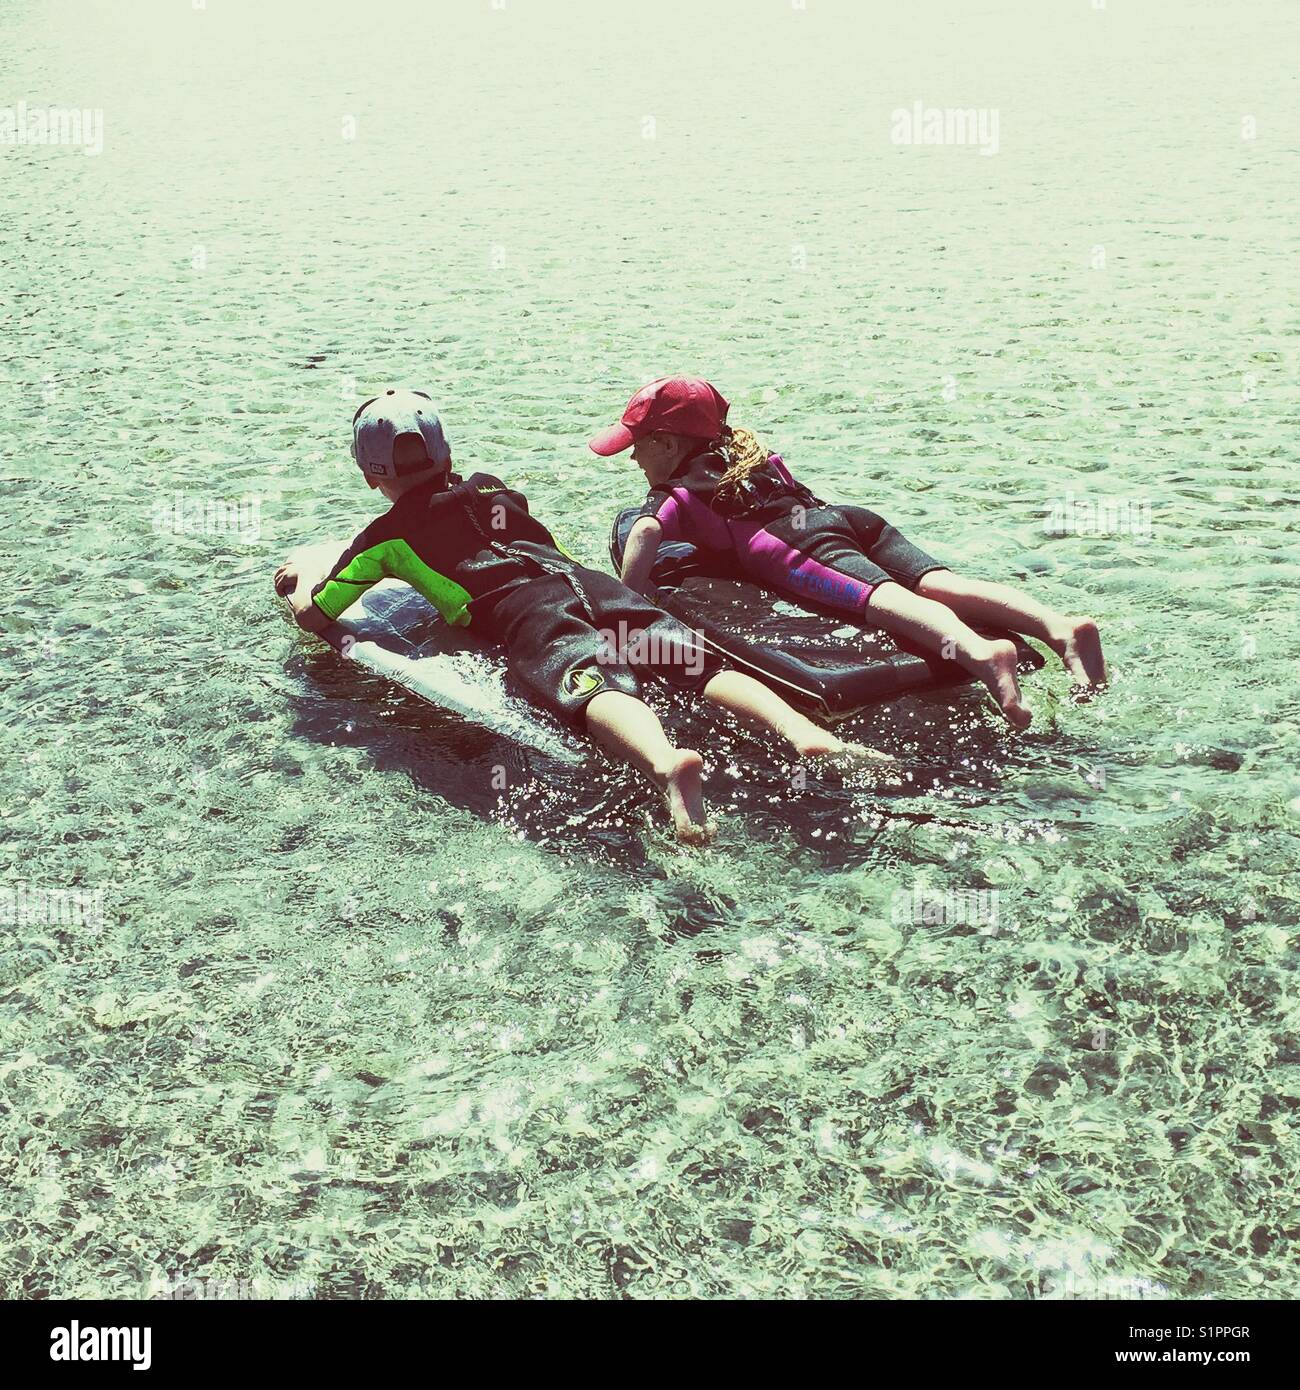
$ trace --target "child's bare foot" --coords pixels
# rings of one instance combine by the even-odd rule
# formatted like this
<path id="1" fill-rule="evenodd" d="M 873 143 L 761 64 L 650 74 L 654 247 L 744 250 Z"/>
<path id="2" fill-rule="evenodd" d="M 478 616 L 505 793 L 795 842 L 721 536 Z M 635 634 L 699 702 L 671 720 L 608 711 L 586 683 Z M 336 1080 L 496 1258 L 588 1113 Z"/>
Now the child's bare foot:
<path id="1" fill-rule="evenodd" d="M 844 755 L 854 759 L 873 760 L 893 764 L 896 760 L 889 755 L 857 744 L 847 742 L 803 716 L 799 715 L 784 726 L 782 732 L 800 758 L 808 759 Z"/>
<path id="2" fill-rule="evenodd" d="M 859 744 L 847 742 L 801 716 L 798 721 L 787 726 L 783 732 L 800 758 L 840 772 L 863 772 L 885 781 L 896 776 L 897 760 L 888 754 Z"/>
<path id="3" fill-rule="evenodd" d="M 836 735 L 801 717 L 797 723 L 783 730 L 793 749 L 801 758 L 814 758 L 838 752 L 846 746 Z"/>
<path id="4" fill-rule="evenodd" d="M 1087 617 L 1064 618 L 1060 627 L 1052 632 L 1047 641 L 1060 657 L 1077 686 L 1096 687 L 1105 684 L 1107 679 L 1105 662 L 1096 623 Z"/>
<path id="5" fill-rule="evenodd" d="M 900 781 L 899 761 L 889 754 L 858 744 L 834 739 L 838 746 L 821 751 L 807 750 L 804 755 L 818 770 L 830 770 L 841 775 L 857 776 L 877 785 Z"/>
<path id="6" fill-rule="evenodd" d="M 656 771 L 663 788 L 678 840 L 687 844 L 700 845 L 710 843 L 716 835 L 716 828 L 707 820 L 701 782 L 702 757 L 694 750 L 678 749 L 673 752 L 672 761 Z"/>
<path id="7" fill-rule="evenodd" d="M 987 641 L 978 652 L 972 653 L 971 669 L 986 685 L 1007 721 L 1017 729 L 1026 729 L 1032 721 L 1032 713 L 1024 703 L 1017 679 L 1017 667 L 1018 653 L 1015 644 L 1009 639 Z"/>

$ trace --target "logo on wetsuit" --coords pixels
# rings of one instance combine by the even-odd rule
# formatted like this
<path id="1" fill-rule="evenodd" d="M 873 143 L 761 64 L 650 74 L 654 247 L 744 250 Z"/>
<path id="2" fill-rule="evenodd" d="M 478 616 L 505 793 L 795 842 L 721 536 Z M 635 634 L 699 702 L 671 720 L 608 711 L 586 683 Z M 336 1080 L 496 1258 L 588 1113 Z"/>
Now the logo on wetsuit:
<path id="1" fill-rule="evenodd" d="M 861 581 L 816 574 L 802 573 L 797 569 L 790 572 L 787 577 L 792 586 L 809 592 L 813 597 L 833 601 L 837 599 L 855 600 L 864 587 Z"/>
<path id="2" fill-rule="evenodd" d="M 604 684 L 604 677 L 598 672 L 583 668 L 569 671 L 564 678 L 563 684 L 567 693 L 576 697 L 590 696 L 600 690 Z"/>

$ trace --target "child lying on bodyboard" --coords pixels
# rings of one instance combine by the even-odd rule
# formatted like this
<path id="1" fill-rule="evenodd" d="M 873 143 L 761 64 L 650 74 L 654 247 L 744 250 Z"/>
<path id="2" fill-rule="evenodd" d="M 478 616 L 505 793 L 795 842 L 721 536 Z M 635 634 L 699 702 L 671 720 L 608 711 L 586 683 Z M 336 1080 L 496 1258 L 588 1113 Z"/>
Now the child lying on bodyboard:
<path id="1" fill-rule="evenodd" d="M 709 382 L 678 376 L 654 381 L 631 398 L 620 423 L 590 441 L 592 451 L 606 457 L 630 448 L 650 487 L 647 502 L 627 538 L 620 576 L 630 588 L 644 593 L 661 542 L 687 542 L 767 589 L 830 608 L 913 641 L 926 650 L 955 659 L 986 686 L 1009 723 L 1023 730 L 1032 720 L 1016 679 L 1017 652 L 1012 640 L 983 637 L 969 623 L 1004 629 L 1042 640 L 1058 654 L 1078 687 L 1091 688 L 1105 684 L 1105 665 L 1096 624 L 1086 617 L 1066 617 L 1008 586 L 959 576 L 917 547 L 877 514 L 859 506 L 828 506 L 793 478 L 781 459 L 762 448 L 752 432 L 727 426 L 728 403 Z"/>
<path id="2" fill-rule="evenodd" d="M 321 581 L 309 586 L 297 566 L 288 562 L 275 573 L 275 591 L 288 600 L 299 626 L 319 634 L 372 585 L 385 578 L 403 579 L 421 593 L 451 625 L 468 626 L 505 646 L 507 668 L 535 702 L 585 730 L 612 756 L 633 766 L 664 792 L 678 838 L 691 843 L 705 843 L 713 834 L 703 803 L 700 753 L 671 745 L 656 714 L 641 700 L 641 680 L 647 676 L 675 689 L 697 694 L 747 724 L 780 735 L 801 759 L 836 755 L 856 761 L 893 761 L 842 741 L 804 717 L 768 687 L 726 666 L 690 629 L 612 577 L 584 567 L 562 552 L 547 529 L 531 515 L 525 496 L 487 473 L 456 476 L 443 426 L 428 394 L 394 388 L 362 404 L 353 417 L 353 455 L 368 483 L 393 505 L 355 537 Z"/>

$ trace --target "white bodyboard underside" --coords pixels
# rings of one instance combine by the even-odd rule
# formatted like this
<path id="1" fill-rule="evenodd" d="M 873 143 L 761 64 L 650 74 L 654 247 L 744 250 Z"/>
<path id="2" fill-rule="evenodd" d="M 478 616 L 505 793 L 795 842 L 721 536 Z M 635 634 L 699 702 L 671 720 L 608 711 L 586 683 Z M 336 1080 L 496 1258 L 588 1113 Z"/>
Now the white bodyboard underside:
<path id="1" fill-rule="evenodd" d="M 586 745 L 555 718 L 507 689 L 504 653 L 499 644 L 489 642 L 447 624 L 425 598 L 404 582 L 385 578 L 370 588 L 338 619 L 337 627 L 348 637 L 338 648 L 343 656 L 387 678 L 434 705 L 563 762 L 574 765 L 585 762 Z M 298 548 L 289 558 L 303 571 L 303 583 L 316 584 L 346 547 L 344 542 Z"/>

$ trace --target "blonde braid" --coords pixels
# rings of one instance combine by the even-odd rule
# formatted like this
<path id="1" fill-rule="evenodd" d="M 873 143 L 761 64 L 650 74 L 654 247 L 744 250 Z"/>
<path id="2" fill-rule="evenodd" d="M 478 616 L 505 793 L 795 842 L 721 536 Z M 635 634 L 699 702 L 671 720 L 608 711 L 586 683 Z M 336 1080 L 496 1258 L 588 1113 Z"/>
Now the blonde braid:
<path id="1" fill-rule="evenodd" d="M 727 466 L 717 486 L 717 494 L 721 497 L 737 494 L 750 474 L 766 463 L 768 454 L 753 431 L 745 428 L 734 429 L 725 425 L 715 449 Z"/>

